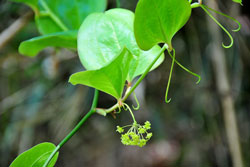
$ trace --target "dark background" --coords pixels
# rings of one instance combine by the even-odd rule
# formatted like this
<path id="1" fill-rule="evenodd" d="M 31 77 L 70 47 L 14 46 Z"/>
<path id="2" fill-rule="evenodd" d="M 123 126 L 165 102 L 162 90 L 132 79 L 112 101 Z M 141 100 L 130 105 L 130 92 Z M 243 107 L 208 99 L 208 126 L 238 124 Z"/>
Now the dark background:
<path id="1" fill-rule="evenodd" d="M 184 65 L 193 71 L 201 75 L 202 80 L 199 85 L 195 85 L 196 79 L 175 65 L 169 96 L 173 99 L 168 105 L 164 101 L 165 92 L 171 61 L 167 55 L 164 63 L 156 70 L 150 73 L 136 90 L 137 95 L 141 105 L 141 110 L 135 113 L 138 122 L 151 121 L 153 137 L 144 148 L 123 146 L 120 141 L 119 136 L 115 131 L 117 125 L 123 125 L 130 124 L 132 120 L 127 112 L 123 112 L 114 119 L 110 114 L 106 117 L 94 115 L 60 151 L 60 155 L 56 166 L 65 167 L 119 167 L 232 167 L 235 156 L 235 150 L 230 150 L 230 144 L 226 129 L 234 133 L 232 127 L 233 123 L 225 124 L 229 111 L 235 113 L 242 152 L 241 156 L 245 167 L 250 167 L 250 31 L 249 1 L 243 1 L 243 6 L 234 3 L 230 0 L 218 1 L 211 0 L 203 2 L 238 19 L 243 26 L 239 33 L 232 33 L 235 42 L 233 47 L 229 49 L 221 48 L 221 42 L 228 43 L 230 39 L 206 15 L 202 9 L 194 9 L 191 18 L 187 24 L 174 38 L 173 45 L 176 50 L 176 58 Z M 50 48 L 43 51 L 36 58 L 29 58 L 18 54 L 18 47 L 20 42 L 39 35 L 32 19 L 6 46 L 0 49 L 0 167 L 7 167 L 17 155 L 39 143 L 47 141 L 57 144 L 65 137 L 90 107 L 93 94 L 93 90 L 83 86 L 73 86 L 68 83 L 69 76 L 77 71 L 83 70 L 76 53 L 64 49 L 56 51 Z M 30 9 L 24 5 L 2 0 L 0 4 L 0 32 L 4 31 L 11 24 Z M 111 97 L 101 93 L 98 107 L 111 107 L 115 102 Z M 122 0 L 121 4 L 123 8 L 134 10 L 137 0 Z M 229 30 L 236 26 L 233 22 L 223 17 L 218 17 L 220 22 Z M 218 67 L 222 67 L 227 79 L 223 81 Z M 230 85 L 228 93 L 223 92 L 224 82 Z M 110 0 L 108 7 L 113 9 L 116 3 Z M 237 141 L 233 139 L 231 144 L 237 145 Z M 234 167 L 241 167 L 239 163 Z M 227 101 L 228 97 L 231 101 Z"/>

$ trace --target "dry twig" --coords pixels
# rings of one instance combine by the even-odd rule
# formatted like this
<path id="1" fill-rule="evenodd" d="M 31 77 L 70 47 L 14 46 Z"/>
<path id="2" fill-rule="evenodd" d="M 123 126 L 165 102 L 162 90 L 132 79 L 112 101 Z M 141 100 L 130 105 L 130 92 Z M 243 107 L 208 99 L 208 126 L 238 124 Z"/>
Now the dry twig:
<path id="1" fill-rule="evenodd" d="M 0 34 L 0 49 L 2 49 L 16 34 L 29 22 L 33 15 L 33 13 L 34 12 L 30 11 L 26 13 L 18 19 L 13 23 L 6 29 Z"/>

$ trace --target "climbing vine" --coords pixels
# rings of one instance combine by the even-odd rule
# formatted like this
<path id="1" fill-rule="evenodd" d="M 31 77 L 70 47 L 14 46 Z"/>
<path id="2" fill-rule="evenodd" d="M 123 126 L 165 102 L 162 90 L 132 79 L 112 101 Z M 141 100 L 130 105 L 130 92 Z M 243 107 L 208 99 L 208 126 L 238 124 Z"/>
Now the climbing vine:
<path id="1" fill-rule="evenodd" d="M 92 106 L 90 110 L 70 133 L 56 146 L 51 143 L 42 143 L 19 155 L 12 163 L 9 167 L 19 167 L 23 166 L 38 167 L 53 167 L 58 157 L 60 148 L 73 136 L 86 121 L 91 116 L 95 113 L 105 116 L 111 112 L 117 114 L 123 111 L 128 112 L 132 118 L 132 123 L 124 126 L 119 125 L 116 130 L 121 136 L 121 142 L 125 145 L 133 145 L 141 147 L 145 145 L 153 135 L 150 131 L 151 127 L 151 123 L 147 121 L 142 125 L 137 122 L 132 110 L 139 110 L 140 106 L 134 91 L 149 72 L 157 68 L 164 60 L 165 50 L 172 60 L 166 91 L 165 98 L 166 104 L 172 100 L 168 96 L 173 71 L 175 64 L 184 70 L 197 78 L 197 85 L 200 81 L 201 77 L 185 67 L 176 59 L 175 49 L 172 44 L 172 40 L 177 32 L 187 23 L 194 9 L 201 8 L 228 36 L 231 42 L 227 45 L 222 43 L 223 48 L 230 48 L 233 44 L 233 39 L 230 33 L 211 13 L 212 12 L 224 16 L 228 19 L 238 24 L 238 28 L 232 31 L 236 32 L 240 30 L 241 26 L 239 22 L 232 17 L 211 8 L 203 4 L 201 0 L 194 2 L 190 0 L 140 0 L 137 5 L 135 12 L 119 8 L 112 9 L 105 11 L 107 4 L 107 0 L 79 0 L 73 3 L 68 0 L 13 0 L 13 1 L 25 3 L 32 8 L 35 14 L 35 19 L 37 27 L 42 35 L 20 43 L 19 52 L 24 55 L 34 56 L 47 47 L 56 47 L 77 50 L 81 63 L 86 70 L 72 74 L 69 79 L 69 82 L 74 85 L 80 84 L 94 88 L 95 92 Z M 118 102 L 114 105 L 107 109 L 97 107 L 98 98 L 98 91 L 104 92 L 114 97 Z M 133 93 L 137 106 L 130 107 L 126 102 L 127 98 Z M 238 0 L 233 1 L 242 5 L 242 1 Z M 120 1 L 117 0 L 117 6 L 120 7 Z M 87 6 L 87 8 L 81 8 L 81 6 Z M 163 44 L 161 48 L 158 44 Z"/>

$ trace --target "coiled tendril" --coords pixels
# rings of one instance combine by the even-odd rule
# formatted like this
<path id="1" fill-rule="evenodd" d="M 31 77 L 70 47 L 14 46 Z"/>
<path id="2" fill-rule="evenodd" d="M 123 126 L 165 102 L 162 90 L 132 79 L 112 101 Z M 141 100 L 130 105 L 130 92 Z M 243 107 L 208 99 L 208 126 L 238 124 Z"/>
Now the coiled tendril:
<path id="1" fill-rule="evenodd" d="M 227 34 L 230 39 L 230 41 L 231 41 L 229 45 L 224 45 L 224 43 L 222 43 L 222 46 L 225 48 L 229 48 L 233 46 L 234 40 L 232 36 L 224 26 L 219 23 L 219 21 L 207 10 L 210 10 L 220 15 L 224 16 L 238 24 L 238 28 L 234 30 L 231 30 L 235 32 L 236 32 L 240 30 L 241 29 L 241 25 L 236 19 L 221 12 L 220 12 L 208 7 L 207 6 L 202 4 L 202 5 L 199 6 L 208 14 L 208 16 L 220 27 L 221 27 L 222 30 Z"/>

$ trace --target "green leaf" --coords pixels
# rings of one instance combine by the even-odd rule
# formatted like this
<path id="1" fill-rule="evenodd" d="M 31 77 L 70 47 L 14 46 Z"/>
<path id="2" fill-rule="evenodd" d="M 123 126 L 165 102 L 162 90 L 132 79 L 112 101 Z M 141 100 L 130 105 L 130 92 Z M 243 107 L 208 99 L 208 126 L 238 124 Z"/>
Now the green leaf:
<path id="1" fill-rule="evenodd" d="M 243 5 L 242 2 L 242 0 L 233 0 L 233 2 L 238 3 L 242 5 Z"/>
<path id="2" fill-rule="evenodd" d="M 54 150 L 56 147 L 54 144 L 45 142 L 47 143 L 42 143 L 35 146 L 19 155 L 11 164 L 10 167 L 42 167 L 50 155 Z M 51 161 L 48 167 L 53 167 L 55 164 L 58 157 L 58 152 Z"/>
<path id="3" fill-rule="evenodd" d="M 137 5 L 135 13 L 135 24 L 134 22 L 136 40 L 140 48 L 144 50 L 148 50 L 158 43 L 165 43 L 169 45 L 170 49 L 172 48 L 172 39 L 175 34 L 185 25 L 189 18 L 191 14 L 191 7 L 188 0 L 140 0 Z"/>
<path id="4" fill-rule="evenodd" d="M 76 49 L 77 47 L 77 31 L 68 31 L 64 32 L 59 32 L 41 36 L 33 38 L 29 40 L 22 42 L 19 47 L 19 52 L 24 55 L 31 56 L 35 56 L 42 50 L 47 47 L 52 47 L 50 46 L 57 47 L 71 48 Z"/>
<path id="5" fill-rule="evenodd" d="M 130 82 L 137 76 L 141 74 L 145 71 L 147 67 L 155 57 L 160 50 L 160 46 L 156 46 L 151 50 L 146 52 L 139 49 L 139 48 L 135 40 L 133 28 L 134 16 L 133 12 L 123 9 L 112 9 L 103 13 L 97 13 L 89 15 L 85 20 L 81 26 L 79 31 L 78 38 L 78 51 L 80 59 L 84 67 L 88 70 L 94 70 L 99 69 L 105 66 L 119 54 L 124 46 L 134 55 L 130 66 L 129 73 L 127 80 Z M 164 59 L 164 54 L 163 54 L 152 69 L 154 69 L 161 64 Z"/>
<path id="6" fill-rule="evenodd" d="M 24 3 L 28 5 L 34 10 L 35 14 L 35 18 L 38 29 L 43 36 L 31 39 L 22 43 L 19 49 L 20 53 L 26 55 L 30 56 L 34 56 L 40 51 L 46 47 L 52 46 L 70 48 L 76 48 L 76 33 L 70 30 L 74 31 L 78 30 L 81 24 L 86 17 L 91 13 L 96 12 L 100 12 L 104 11 L 107 5 L 107 0 L 79 0 L 75 1 L 63 0 L 12 0 L 12 1 Z"/>
<path id="7" fill-rule="evenodd" d="M 107 5 L 107 0 L 79 0 L 75 1 L 65 0 L 39 0 L 39 12 L 36 16 L 36 22 L 40 32 L 43 34 L 53 33 L 56 32 L 70 30 L 78 30 L 80 26 L 83 21 L 90 13 L 97 12 L 101 12 L 105 10 Z"/>
<path id="8" fill-rule="evenodd" d="M 48 34 L 62 31 L 73 30 L 78 30 L 81 24 L 86 17 L 90 14 L 94 12 L 101 12 L 105 10 L 107 6 L 107 0 L 79 0 L 75 1 L 65 0 L 11 0 L 15 2 L 20 2 L 25 4 L 29 6 L 34 10 L 36 23 L 41 34 Z"/>
<path id="9" fill-rule="evenodd" d="M 111 95 L 117 99 L 120 99 L 122 95 L 126 79 L 128 75 L 131 60 L 133 56 L 132 55 L 125 47 L 120 54 L 115 59 L 105 66 L 99 69 L 95 70 L 86 71 L 80 72 L 74 74 L 70 76 L 69 82 L 73 84 L 73 85 L 80 84 L 92 87 L 99 90 Z"/>

